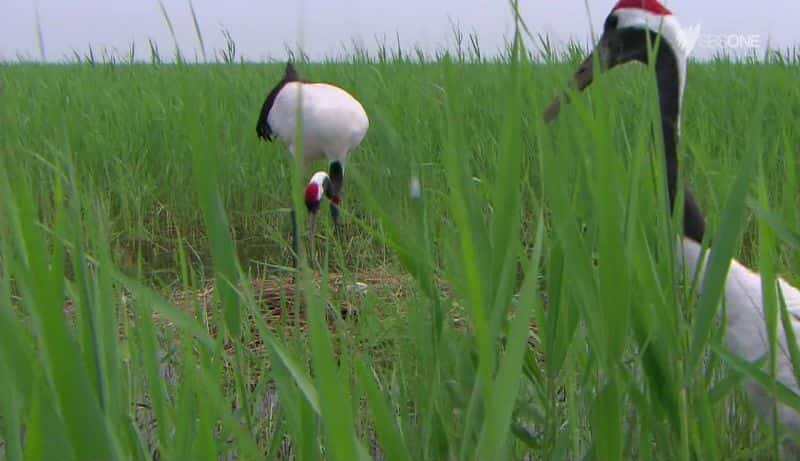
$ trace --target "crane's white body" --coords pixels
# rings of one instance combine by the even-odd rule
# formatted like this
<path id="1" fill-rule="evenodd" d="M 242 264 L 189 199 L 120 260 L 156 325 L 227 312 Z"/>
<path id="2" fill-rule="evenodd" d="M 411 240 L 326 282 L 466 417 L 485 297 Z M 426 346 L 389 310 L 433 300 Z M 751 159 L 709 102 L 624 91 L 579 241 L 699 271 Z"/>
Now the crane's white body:
<path id="1" fill-rule="evenodd" d="M 287 82 L 277 94 L 267 119 L 274 133 L 287 145 L 291 155 L 297 154 L 295 146 L 295 134 L 298 123 L 298 114 L 302 123 L 302 150 L 301 155 L 306 166 L 312 161 L 322 159 L 344 162 L 348 156 L 361 142 L 365 136 L 369 127 L 369 121 L 366 113 L 360 102 L 347 92 L 335 86 L 323 83 Z"/>
<path id="2" fill-rule="evenodd" d="M 762 293 L 762 277 L 735 259 L 731 259 L 724 287 L 725 318 L 726 324 L 725 337 L 726 347 L 734 354 L 747 361 L 755 361 L 769 354 L 769 342 Z M 683 236 L 679 244 L 679 261 L 690 281 L 697 275 L 698 290 L 702 291 L 703 283 L 708 260 L 712 250 L 704 251 L 699 243 Z M 778 311 L 776 363 L 776 379 L 800 396 L 800 384 L 795 377 L 788 347 L 785 331 Z M 782 278 L 778 278 L 778 302 L 784 301 L 791 320 L 792 328 L 797 336 L 800 331 L 800 291 Z M 772 421 L 773 400 L 761 386 L 751 379 L 745 382 L 745 389 L 755 407 L 766 421 Z M 778 404 L 779 419 L 790 431 L 800 434 L 800 414 L 787 405 Z"/>
<path id="3" fill-rule="evenodd" d="M 314 174 L 305 191 L 305 201 L 310 215 L 309 224 L 310 236 L 314 234 L 316 216 L 323 193 L 331 199 L 331 215 L 338 227 L 340 193 L 343 186 L 345 162 L 352 151 L 358 147 L 364 138 L 369 127 L 369 119 L 361 103 L 346 91 L 332 84 L 311 82 L 301 80 L 292 63 L 288 62 L 285 67 L 283 79 L 276 84 L 265 98 L 256 126 L 258 137 L 271 142 L 273 134 L 287 146 L 289 156 L 300 155 L 303 170 L 307 170 L 312 161 L 328 159 L 330 174 L 319 172 Z M 298 242 L 295 217 L 292 211 L 294 253 L 297 254 Z"/>

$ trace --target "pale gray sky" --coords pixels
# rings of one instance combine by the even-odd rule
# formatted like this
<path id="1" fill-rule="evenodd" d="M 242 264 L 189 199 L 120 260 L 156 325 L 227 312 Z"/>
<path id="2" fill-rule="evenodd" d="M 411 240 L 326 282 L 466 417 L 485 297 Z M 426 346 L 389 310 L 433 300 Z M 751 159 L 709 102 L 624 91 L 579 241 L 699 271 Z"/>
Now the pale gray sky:
<path id="1" fill-rule="evenodd" d="M 464 32 L 477 32 L 484 54 L 492 54 L 503 45 L 504 36 L 511 36 L 512 22 L 507 0 L 226 0 L 193 0 L 207 50 L 222 49 L 225 44 L 221 29 L 229 29 L 241 55 L 250 60 L 286 59 L 285 43 L 296 43 L 300 38 L 312 58 L 337 55 L 355 39 L 373 51 L 378 37 L 384 37 L 393 45 L 397 33 L 403 48 L 419 46 L 429 52 L 453 45 L 451 21 L 458 23 Z M 136 43 L 137 57 L 147 58 L 147 39 L 152 38 L 164 53 L 171 54 L 174 45 L 156 0 L 0 0 L 0 59 L 13 60 L 20 55 L 38 59 L 35 19 L 37 2 L 42 27 L 47 60 L 61 60 L 75 49 L 85 53 L 90 43 L 96 50 L 113 49 L 124 55 L 132 42 Z M 800 0 L 727 1 L 719 0 L 672 0 L 664 2 L 678 17 L 684 27 L 701 24 L 701 35 L 694 54 L 703 57 L 720 50 L 720 45 L 726 43 L 740 51 L 753 47 L 763 50 L 769 41 L 773 47 L 800 45 Z M 615 0 L 589 0 L 590 22 L 584 0 L 558 0 L 542 1 L 520 0 L 523 17 L 533 33 L 544 33 L 561 42 L 571 38 L 587 41 L 590 25 L 598 30 Z M 175 27 L 180 48 L 185 56 L 192 58 L 199 53 L 187 0 L 162 0 Z"/>

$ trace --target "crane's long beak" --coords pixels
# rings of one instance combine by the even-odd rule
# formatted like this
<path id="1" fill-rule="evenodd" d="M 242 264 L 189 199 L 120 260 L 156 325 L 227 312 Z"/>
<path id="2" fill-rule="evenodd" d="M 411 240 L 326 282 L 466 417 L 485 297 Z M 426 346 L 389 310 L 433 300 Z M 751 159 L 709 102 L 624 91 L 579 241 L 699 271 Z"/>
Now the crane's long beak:
<path id="1" fill-rule="evenodd" d="M 612 62 L 612 53 L 609 52 L 609 37 L 605 35 L 600 38 L 594 49 L 581 63 L 576 70 L 570 83 L 569 87 L 574 90 L 581 91 L 588 87 L 593 82 L 595 71 L 595 65 L 594 60 L 597 59 L 600 66 L 600 71 L 613 67 Z M 545 122 L 549 122 L 556 118 L 559 114 L 562 101 L 569 103 L 568 91 L 561 94 L 555 97 L 545 110 L 544 115 Z"/>

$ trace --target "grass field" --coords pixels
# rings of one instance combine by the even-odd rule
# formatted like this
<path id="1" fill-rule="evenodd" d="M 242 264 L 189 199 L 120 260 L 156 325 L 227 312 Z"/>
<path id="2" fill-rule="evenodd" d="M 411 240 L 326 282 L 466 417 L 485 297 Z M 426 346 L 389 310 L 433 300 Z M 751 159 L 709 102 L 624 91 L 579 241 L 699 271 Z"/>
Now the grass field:
<path id="1" fill-rule="evenodd" d="M 673 224 L 668 221 L 659 144 L 651 136 L 656 113 L 655 85 L 645 65 L 619 68 L 565 108 L 556 124 L 544 126 L 542 108 L 563 88 L 575 62 L 463 61 L 445 58 L 431 62 L 398 59 L 298 64 L 304 78 L 334 82 L 358 96 L 372 119 L 369 134 L 349 163 L 343 197 L 344 230 L 334 237 L 326 209 L 320 217 L 320 235 L 304 252 L 296 286 L 286 267 L 291 264 L 288 209 L 295 205 L 302 216 L 301 189 L 308 176 L 296 175 L 282 145 L 258 142 L 254 127 L 263 98 L 282 73 L 283 64 L 152 65 L 148 64 L 2 65 L 0 73 L 0 460 L 188 459 L 660 459 L 771 459 L 778 451 L 774 433 L 759 426 L 736 384 L 753 370 L 731 368 L 719 353 L 720 333 L 673 272 Z M 800 153 L 800 69 L 797 62 L 748 63 L 721 60 L 690 64 L 680 148 L 682 170 L 706 214 L 713 237 L 736 236 L 735 256 L 752 266 L 774 266 L 791 281 L 800 282 L 797 158 Z M 412 176 L 421 179 L 421 198 L 408 195 Z M 757 220 L 758 210 L 770 210 L 771 220 Z M 351 289 L 355 282 L 367 283 L 366 291 Z"/>

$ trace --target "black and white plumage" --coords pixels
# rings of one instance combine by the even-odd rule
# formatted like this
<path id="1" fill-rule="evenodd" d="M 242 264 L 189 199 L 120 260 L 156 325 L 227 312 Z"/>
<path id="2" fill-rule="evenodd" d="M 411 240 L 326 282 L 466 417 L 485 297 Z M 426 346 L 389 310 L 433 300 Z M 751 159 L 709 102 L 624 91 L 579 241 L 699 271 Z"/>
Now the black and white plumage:
<path id="1" fill-rule="evenodd" d="M 345 90 L 330 84 L 305 81 L 300 78 L 290 61 L 286 66 L 283 78 L 273 88 L 267 96 L 262 106 L 256 129 L 258 136 L 270 142 L 275 136 L 286 145 L 290 155 L 301 154 L 303 169 L 307 169 L 312 161 L 326 159 L 329 163 L 327 185 L 324 194 L 331 199 L 331 212 L 334 222 L 338 224 L 340 196 L 343 185 L 345 164 L 349 156 L 362 142 L 369 128 L 369 119 L 361 103 Z M 311 190 L 322 186 L 322 178 L 316 173 L 305 189 L 305 202 L 310 215 L 309 221 L 310 233 L 314 232 L 316 217 L 323 194 Z M 296 130 L 300 124 L 301 152 L 296 152 Z M 319 197 L 316 202 L 308 197 Z M 298 236 L 294 235 L 296 249 Z"/>
<path id="2" fill-rule="evenodd" d="M 677 144 L 679 139 L 680 117 L 688 54 L 684 32 L 676 18 L 656 0 L 621 0 L 606 18 L 603 33 L 592 53 L 581 64 L 575 73 L 572 85 L 580 91 L 591 84 L 595 72 L 593 59 L 597 58 L 601 72 L 631 61 L 648 62 L 648 41 L 653 46 L 659 33 L 661 41 L 655 54 L 650 56 L 654 60 L 660 107 L 670 209 L 674 209 L 678 180 Z M 733 354 L 748 361 L 754 361 L 768 354 L 769 347 L 763 303 L 761 276 L 732 258 L 725 281 L 724 294 L 726 322 L 725 338 L 726 346 Z M 691 279 L 699 271 L 699 286 L 701 291 L 709 252 L 703 250 L 702 243 L 705 232 L 704 218 L 694 199 L 687 189 L 684 195 L 683 235 L 678 244 L 678 261 Z M 800 389 L 792 365 L 783 328 L 778 322 L 777 380 L 799 395 Z M 757 383 L 749 379 L 743 386 L 752 403 L 765 422 L 772 423 L 773 398 Z M 779 278 L 778 286 L 789 311 L 796 337 L 800 337 L 800 290 Z M 788 430 L 800 435 L 800 414 L 788 406 L 778 403 L 778 419 Z M 545 111 L 545 120 L 550 121 L 558 115 L 562 99 L 558 96 Z M 784 454 L 798 453 L 798 445 L 790 439 L 784 444 Z"/>

